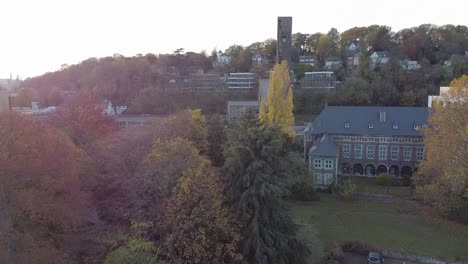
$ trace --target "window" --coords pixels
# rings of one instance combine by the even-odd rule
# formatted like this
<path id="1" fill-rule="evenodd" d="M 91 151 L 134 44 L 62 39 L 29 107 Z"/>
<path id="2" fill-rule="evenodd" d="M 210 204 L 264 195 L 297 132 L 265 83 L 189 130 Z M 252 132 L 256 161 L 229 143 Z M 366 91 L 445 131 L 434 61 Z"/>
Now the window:
<path id="1" fill-rule="evenodd" d="M 315 173 L 315 184 L 321 185 L 322 183 L 323 185 L 323 181 L 322 174 L 320 173 Z"/>
<path id="2" fill-rule="evenodd" d="M 363 145 L 355 145 L 354 148 L 354 153 L 355 159 L 362 159 L 363 153 Z"/>
<path id="3" fill-rule="evenodd" d="M 374 148 L 374 146 L 367 146 L 367 159 L 374 159 L 375 146 Z"/>
<path id="4" fill-rule="evenodd" d="M 320 159 L 314 159 L 314 168 L 317 169 L 321 169 L 322 167 L 322 160 Z"/>
<path id="5" fill-rule="evenodd" d="M 420 147 L 419 146 L 416 150 L 416 157 L 417 161 L 422 161 L 424 158 L 424 148 Z"/>
<path id="6" fill-rule="evenodd" d="M 394 123 L 393 125 L 393 129 L 398 129 L 398 123 Z"/>
<path id="7" fill-rule="evenodd" d="M 350 125 L 347 121 L 344 126 L 346 127 L 344 128 L 349 128 L 350 126 Z"/>
<path id="8" fill-rule="evenodd" d="M 403 155 L 404 161 L 411 161 L 412 152 L 412 148 L 410 147 L 404 147 L 403 151 Z"/>
<path id="9" fill-rule="evenodd" d="M 369 127 L 370 129 L 374 128 L 374 125 L 371 123 L 369 123 Z"/>
<path id="10" fill-rule="evenodd" d="M 398 160 L 399 158 L 399 147 L 397 146 L 392 146 L 391 149 L 391 159 L 394 160 Z"/>
<path id="11" fill-rule="evenodd" d="M 343 147 L 343 157 L 346 158 L 350 158 L 351 146 L 350 144 L 344 144 Z"/>
<path id="12" fill-rule="evenodd" d="M 324 184 L 329 185 L 333 183 L 333 174 L 324 174 L 323 176 Z"/>
<path id="13" fill-rule="evenodd" d="M 327 169 L 333 169 L 333 160 L 325 160 L 324 163 L 324 168 Z"/>
<path id="14" fill-rule="evenodd" d="M 380 160 L 386 160 L 387 158 L 387 146 L 385 145 L 379 145 L 379 154 L 378 152 L 379 156 L 378 155 L 379 159 Z"/>

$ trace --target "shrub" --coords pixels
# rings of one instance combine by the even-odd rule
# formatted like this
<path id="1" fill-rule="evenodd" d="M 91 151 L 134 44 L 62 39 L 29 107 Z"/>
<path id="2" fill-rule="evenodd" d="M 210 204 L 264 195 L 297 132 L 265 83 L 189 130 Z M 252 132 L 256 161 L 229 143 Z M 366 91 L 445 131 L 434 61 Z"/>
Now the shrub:
<path id="1" fill-rule="evenodd" d="M 402 175 L 401 180 L 402 186 L 406 187 L 410 187 L 413 183 L 413 180 L 411 176 L 409 175 Z"/>
<path id="2" fill-rule="evenodd" d="M 290 189 L 290 192 L 289 199 L 297 201 L 315 201 L 319 200 L 319 196 L 315 190 L 314 186 L 308 182 L 304 182 L 300 181 L 302 182 L 297 182 L 292 185 Z"/>
<path id="3" fill-rule="evenodd" d="M 377 185 L 386 186 L 388 187 L 389 186 L 393 183 L 393 177 L 392 177 L 386 173 L 382 173 L 378 175 L 376 179 L 376 183 Z"/>
<path id="4" fill-rule="evenodd" d="M 340 243 L 341 247 L 344 252 L 349 252 L 361 254 L 366 254 L 370 251 L 379 251 L 379 249 L 372 245 L 364 242 L 358 241 L 344 241 Z"/>
<path id="5" fill-rule="evenodd" d="M 356 194 L 357 188 L 356 184 L 352 183 L 350 179 L 348 179 L 338 178 L 338 180 L 336 184 L 333 188 L 333 194 L 337 196 L 339 198 L 345 200 L 351 200 L 353 199 L 355 194 Z"/>

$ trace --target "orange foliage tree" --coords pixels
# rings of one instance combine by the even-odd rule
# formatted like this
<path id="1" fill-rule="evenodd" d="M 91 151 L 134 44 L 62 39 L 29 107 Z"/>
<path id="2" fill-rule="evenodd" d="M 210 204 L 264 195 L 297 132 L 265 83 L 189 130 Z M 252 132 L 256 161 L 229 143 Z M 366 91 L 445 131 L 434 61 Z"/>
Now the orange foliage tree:
<path id="1" fill-rule="evenodd" d="M 103 138 L 110 133 L 116 130 L 116 127 L 112 119 L 104 114 L 104 105 L 92 94 L 86 91 L 82 91 L 68 100 L 58 108 L 57 112 L 51 117 L 52 124 L 67 134 L 77 146 L 81 147 L 95 140 Z"/>
<path id="2" fill-rule="evenodd" d="M 30 117 L 13 113 L 1 113 L 0 118 L 0 180 L 0 231 L 3 238 L 0 242 L 0 252 L 6 253 L 2 256 L 9 263 L 26 263 L 19 260 L 34 256 L 36 258 L 43 255 L 45 259 L 40 259 L 35 263 L 46 262 L 55 258 L 60 259 L 59 252 L 56 247 L 60 243 L 62 234 L 81 225 L 89 215 L 86 196 L 81 190 L 79 174 L 81 153 L 66 135 L 59 131 L 49 127 L 44 123 L 37 122 Z M 28 250 L 18 250 L 22 246 Z"/>

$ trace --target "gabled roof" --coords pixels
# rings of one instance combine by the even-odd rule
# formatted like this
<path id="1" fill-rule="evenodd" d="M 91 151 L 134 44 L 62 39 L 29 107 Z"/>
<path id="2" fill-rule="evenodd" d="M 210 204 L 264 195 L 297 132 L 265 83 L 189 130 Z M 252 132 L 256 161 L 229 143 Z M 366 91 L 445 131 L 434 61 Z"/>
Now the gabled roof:
<path id="1" fill-rule="evenodd" d="M 332 140 L 327 134 L 324 134 L 321 138 L 317 140 L 314 145 L 309 151 L 309 156 L 321 156 L 334 157 L 338 156 L 338 149 L 336 145 Z"/>
<path id="2" fill-rule="evenodd" d="M 427 124 L 428 114 L 429 116 L 428 108 L 424 107 L 391 107 L 369 106 L 326 106 L 310 125 L 307 133 L 312 134 L 337 134 L 360 135 L 391 136 L 421 136 L 421 132 L 415 129 L 415 126 L 419 127 Z M 385 121 L 381 122 L 381 115 L 385 116 Z M 396 130 L 392 127 L 396 124 Z"/>
<path id="3" fill-rule="evenodd" d="M 258 52 L 257 52 L 251 56 L 253 57 L 251 58 L 262 58 L 263 56 Z"/>
<path id="4" fill-rule="evenodd" d="M 386 51 L 374 51 L 374 53 L 376 53 L 379 58 L 385 58 L 389 57 L 389 53 Z"/>

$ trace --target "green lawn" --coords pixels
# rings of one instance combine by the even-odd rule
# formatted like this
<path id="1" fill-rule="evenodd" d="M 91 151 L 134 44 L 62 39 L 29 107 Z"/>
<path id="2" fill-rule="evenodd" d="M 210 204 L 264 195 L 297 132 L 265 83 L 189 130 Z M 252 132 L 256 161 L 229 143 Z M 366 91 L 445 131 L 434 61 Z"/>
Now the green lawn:
<path id="1" fill-rule="evenodd" d="M 357 191 L 362 193 L 371 194 L 386 194 L 396 196 L 394 197 L 406 198 L 411 196 L 411 192 L 409 187 L 390 187 L 387 189 L 386 187 L 377 185 L 376 182 L 376 178 L 360 177 L 350 177 L 351 181 L 357 185 Z"/>
<path id="2" fill-rule="evenodd" d="M 389 201 L 357 201 L 349 202 L 336 200 L 328 194 L 321 194 L 321 201 L 304 203 L 294 203 L 292 207 L 293 213 L 299 223 L 307 226 L 316 231 L 319 238 L 322 242 L 337 240 L 347 240 L 364 241 L 381 248 L 414 254 L 449 259 L 461 258 L 466 261 L 468 257 L 468 227 L 451 224 L 440 224 L 413 213 L 415 204 L 405 200 L 396 199 Z"/>

